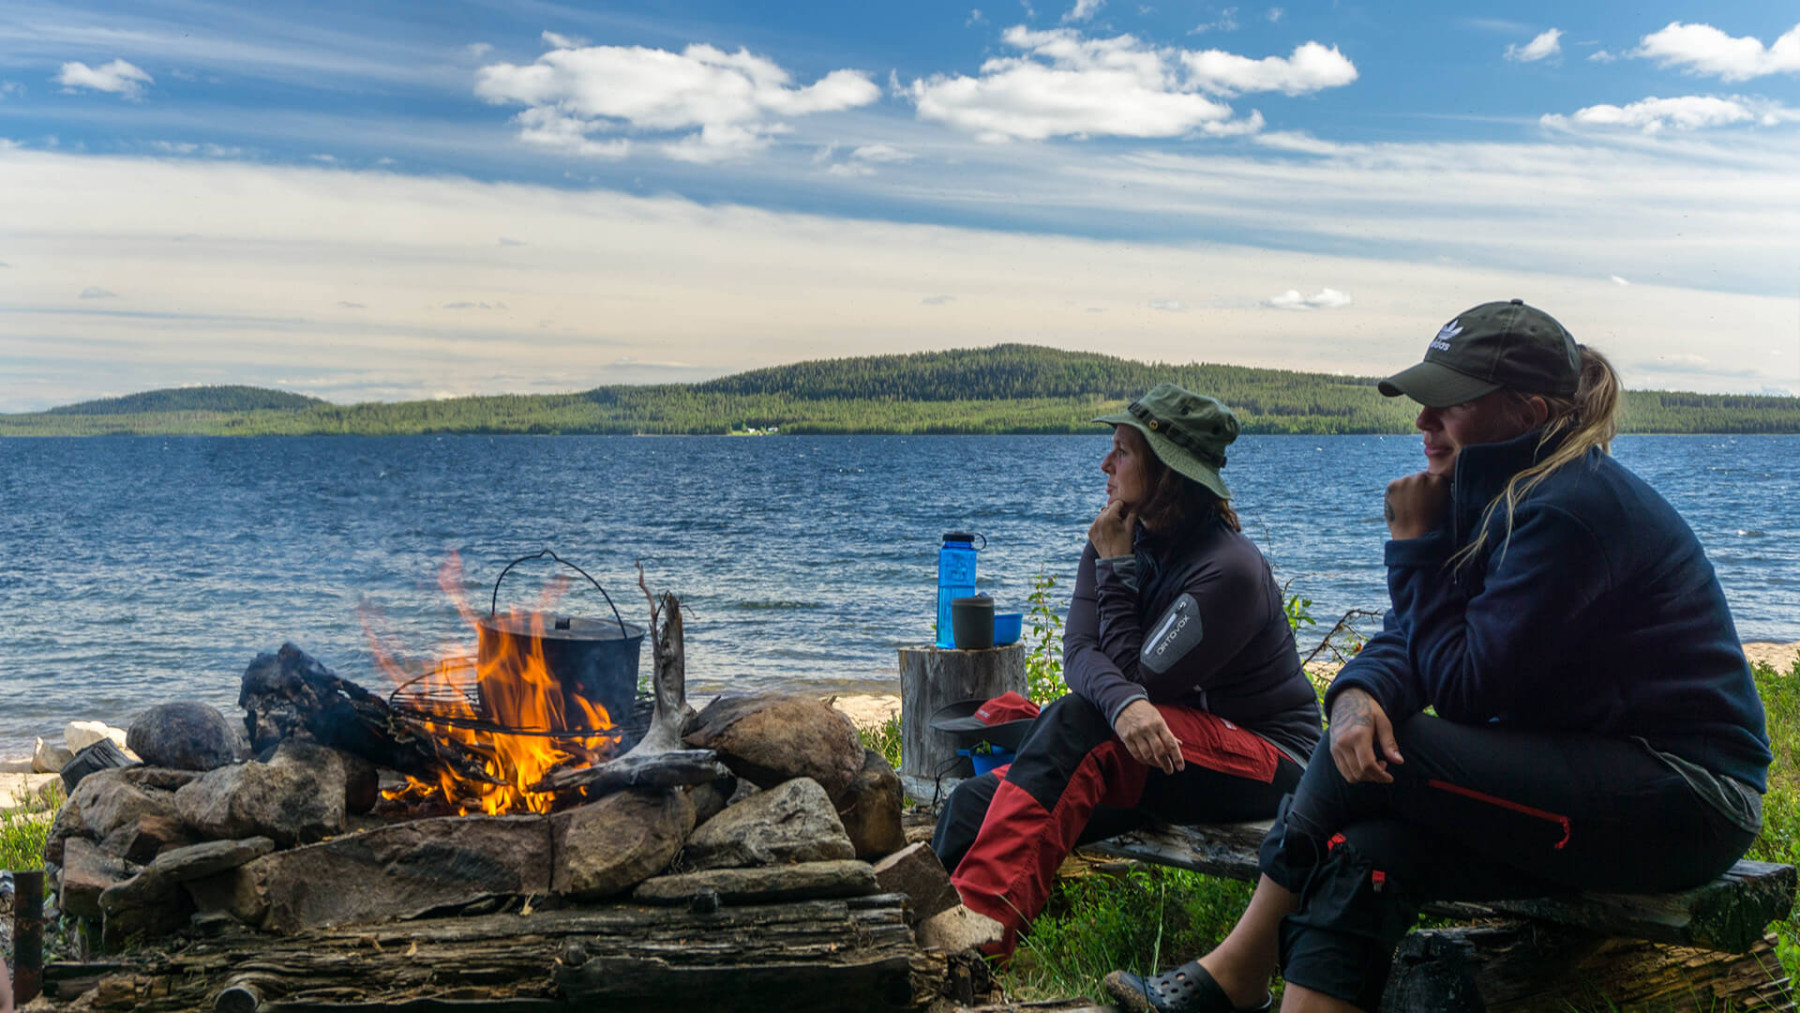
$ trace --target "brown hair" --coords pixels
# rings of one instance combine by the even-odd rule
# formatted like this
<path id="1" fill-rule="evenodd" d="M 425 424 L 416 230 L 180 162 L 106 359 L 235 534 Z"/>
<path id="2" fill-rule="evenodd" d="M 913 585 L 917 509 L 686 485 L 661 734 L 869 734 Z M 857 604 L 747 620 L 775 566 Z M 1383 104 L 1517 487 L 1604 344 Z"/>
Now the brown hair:
<path id="1" fill-rule="evenodd" d="M 1241 522 L 1228 502 L 1207 488 L 1173 470 L 1152 453 L 1146 453 L 1150 492 L 1139 512 L 1140 520 L 1149 531 L 1159 534 L 1171 533 L 1197 524 L 1214 514 L 1232 531 L 1241 533 Z"/>
<path id="2" fill-rule="evenodd" d="M 1580 355 L 1580 381 L 1573 399 L 1508 391 L 1513 407 L 1527 409 L 1531 397 L 1542 397 L 1550 411 L 1539 440 L 1540 448 L 1567 434 L 1556 448 L 1541 460 L 1511 476 L 1504 489 L 1485 506 L 1474 540 L 1451 557 L 1450 564 L 1460 567 L 1475 557 L 1487 542 L 1489 522 L 1496 511 L 1504 504 L 1506 520 L 1502 551 L 1511 537 L 1517 503 L 1558 469 L 1583 458 L 1592 447 L 1610 454 L 1610 443 L 1617 434 L 1623 393 L 1617 375 L 1606 356 L 1586 345 L 1577 345 Z"/>

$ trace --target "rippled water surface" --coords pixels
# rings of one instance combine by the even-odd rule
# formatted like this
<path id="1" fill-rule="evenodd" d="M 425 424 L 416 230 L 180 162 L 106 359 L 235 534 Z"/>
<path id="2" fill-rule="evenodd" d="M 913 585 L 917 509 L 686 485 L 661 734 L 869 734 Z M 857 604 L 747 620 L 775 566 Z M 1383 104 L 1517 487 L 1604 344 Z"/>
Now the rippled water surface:
<path id="1" fill-rule="evenodd" d="M 689 674 L 694 693 L 777 686 L 886 691 L 898 646 L 929 640 L 934 609 L 935 553 L 941 531 L 967 527 L 991 539 L 979 563 L 982 588 L 1018 609 L 1039 570 L 1070 579 L 1089 522 L 1104 500 L 1098 464 L 1107 436 L 1071 437 L 608 438 L 604 437 L 0 439 L 0 757 L 28 753 L 33 735 L 56 735 L 68 719 L 97 716 L 122 725 L 146 705 L 173 698 L 200 698 L 234 711 L 238 677 L 253 655 L 290 639 L 344 675 L 376 689 L 386 683 L 374 666 L 363 615 L 371 609 L 391 645 L 415 659 L 474 639 L 436 575 L 451 553 L 463 559 L 465 596 L 485 611 L 493 579 L 509 560 L 549 545 L 601 578 L 632 622 L 644 620 L 632 562 L 643 559 L 653 588 L 678 591 L 689 604 Z M 1379 496 L 1386 481 L 1421 464 L 1416 437 L 1246 437 L 1233 447 L 1228 471 L 1246 527 L 1325 626 L 1350 607 L 1384 607 Z M 1696 529 L 1717 567 L 1745 639 L 1800 640 L 1800 437 L 1637 437 L 1620 439 L 1617 456 L 1663 491 Z M 502 587 L 501 601 L 533 602 L 553 569 L 524 563 Z M 571 588 L 567 611 L 605 613 L 599 594 Z"/>

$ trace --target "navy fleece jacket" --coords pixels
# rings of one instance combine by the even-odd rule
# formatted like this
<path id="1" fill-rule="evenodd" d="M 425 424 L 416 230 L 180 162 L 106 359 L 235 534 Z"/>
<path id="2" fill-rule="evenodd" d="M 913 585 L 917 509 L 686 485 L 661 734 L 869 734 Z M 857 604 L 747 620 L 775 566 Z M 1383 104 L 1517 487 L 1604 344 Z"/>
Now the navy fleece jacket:
<path id="1" fill-rule="evenodd" d="M 1671 506 L 1643 481 L 1598 449 L 1556 471 L 1518 504 L 1510 538 L 1506 537 L 1504 505 L 1490 518 L 1488 542 L 1474 559 L 1452 569 L 1449 558 L 1472 538 L 1484 507 L 1513 475 L 1547 452 L 1535 430 L 1510 442 L 1465 446 L 1458 455 L 1446 525 L 1424 537 L 1387 542 L 1386 561 L 1392 606 L 1383 629 L 1344 667 L 1327 696 L 1327 706 L 1350 685 L 1367 690 L 1395 722 L 1429 705 L 1449 721 L 1642 737 L 1655 747 L 1765 790 L 1770 754 L 1762 706 L 1719 583 L 1693 532 Z"/>

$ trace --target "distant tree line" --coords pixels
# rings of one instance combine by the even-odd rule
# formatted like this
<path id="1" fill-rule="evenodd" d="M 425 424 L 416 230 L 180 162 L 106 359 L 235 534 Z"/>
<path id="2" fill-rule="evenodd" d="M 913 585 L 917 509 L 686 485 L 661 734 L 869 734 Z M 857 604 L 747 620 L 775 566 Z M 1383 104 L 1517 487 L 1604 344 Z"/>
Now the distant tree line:
<path id="1" fill-rule="evenodd" d="M 32 414 L 0 415 L 0 435 L 400 435 L 442 433 L 515 434 L 721 434 L 737 429 L 779 427 L 783 434 L 1079 433 L 1095 431 L 1088 419 L 1112 411 L 1157 382 L 1172 381 L 1216 396 L 1234 408 L 1248 433 L 1324 435 L 1409 432 L 1415 409 L 1408 400 L 1380 397 L 1371 378 L 1206 364 L 1166 365 L 1017 344 L 978 349 L 805 362 L 749 372 L 699 384 L 617 385 L 572 394 L 487 396 L 412 402 L 345 405 L 250 387 L 208 387 L 155 391 Z M 1634 391 L 1626 395 L 1627 431 L 1670 433 L 1800 433 L 1800 398 Z"/>

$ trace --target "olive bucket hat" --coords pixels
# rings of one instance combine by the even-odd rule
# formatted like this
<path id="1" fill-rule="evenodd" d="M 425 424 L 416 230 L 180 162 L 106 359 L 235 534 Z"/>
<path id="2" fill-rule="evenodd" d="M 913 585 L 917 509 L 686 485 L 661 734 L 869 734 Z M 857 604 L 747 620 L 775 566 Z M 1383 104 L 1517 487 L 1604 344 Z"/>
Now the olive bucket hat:
<path id="1" fill-rule="evenodd" d="M 1556 319 L 1518 299 L 1483 304 L 1463 312 L 1439 329 L 1419 363 L 1379 382 L 1378 389 L 1389 398 L 1403 394 L 1428 407 L 1443 408 L 1471 401 L 1503 388 L 1526 393 L 1568 398 L 1577 394 L 1581 371 L 1579 348 L 1570 333 Z"/>
<path id="2" fill-rule="evenodd" d="M 1128 405 L 1124 412 L 1095 418 L 1091 422 L 1130 426 L 1142 433 L 1155 456 L 1171 469 L 1207 488 L 1224 500 L 1232 497 L 1219 472 L 1227 463 L 1225 448 L 1237 438 L 1240 426 L 1236 416 L 1222 402 L 1171 383 L 1161 383 Z"/>

